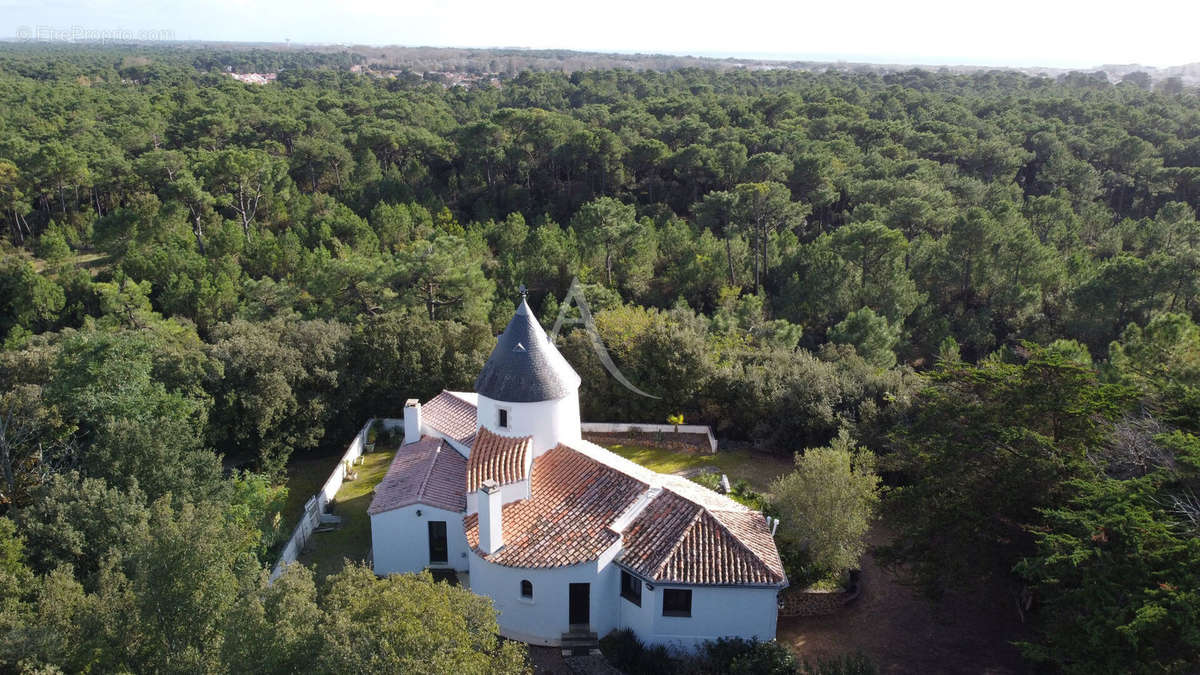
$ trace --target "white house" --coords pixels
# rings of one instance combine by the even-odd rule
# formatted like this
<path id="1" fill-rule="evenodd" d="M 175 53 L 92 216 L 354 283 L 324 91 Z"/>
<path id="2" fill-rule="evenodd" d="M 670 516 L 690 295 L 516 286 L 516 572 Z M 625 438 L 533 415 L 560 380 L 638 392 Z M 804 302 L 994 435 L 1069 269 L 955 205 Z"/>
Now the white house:
<path id="1" fill-rule="evenodd" d="M 646 643 L 686 647 L 725 635 L 770 640 L 775 638 L 778 593 L 787 583 L 777 548 L 762 514 L 683 478 L 655 473 L 581 438 L 578 393 L 580 378 L 553 345 L 523 299 L 476 381 L 476 393 L 445 391 L 424 404 L 411 399 L 405 407 L 405 440 L 370 505 L 375 572 L 381 575 L 444 567 L 466 573 L 471 591 L 493 599 L 503 636 L 539 645 L 576 645 L 618 628 L 630 628 Z"/>

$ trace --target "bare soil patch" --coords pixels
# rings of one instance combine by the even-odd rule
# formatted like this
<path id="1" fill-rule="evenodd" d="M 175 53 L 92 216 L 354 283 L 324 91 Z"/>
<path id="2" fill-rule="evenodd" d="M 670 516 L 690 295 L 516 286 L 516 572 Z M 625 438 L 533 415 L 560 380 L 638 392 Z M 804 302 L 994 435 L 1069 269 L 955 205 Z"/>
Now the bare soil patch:
<path id="1" fill-rule="evenodd" d="M 975 593 L 949 593 L 937 603 L 930 602 L 915 589 L 901 583 L 894 573 L 879 566 L 870 553 L 863 560 L 860 595 L 852 604 L 833 616 L 781 618 L 778 625 L 777 640 L 790 646 L 799 658 L 812 661 L 860 651 L 870 657 L 883 673 L 961 673 L 1006 675 L 1031 672 L 1011 642 L 1026 636 L 1026 629 L 1017 615 L 1016 589 L 1001 583 Z M 884 527 L 876 525 L 868 536 L 872 545 L 885 544 L 889 536 Z"/>

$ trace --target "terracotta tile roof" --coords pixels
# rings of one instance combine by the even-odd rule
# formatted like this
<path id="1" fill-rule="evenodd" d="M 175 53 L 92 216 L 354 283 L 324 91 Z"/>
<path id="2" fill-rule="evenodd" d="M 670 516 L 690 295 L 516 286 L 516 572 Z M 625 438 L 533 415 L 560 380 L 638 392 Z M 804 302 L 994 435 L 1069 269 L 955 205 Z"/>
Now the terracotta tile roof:
<path id="1" fill-rule="evenodd" d="M 759 560 L 763 563 L 780 582 L 786 582 L 786 573 L 773 536 L 762 513 L 751 510 L 738 512 L 722 511 L 710 511 L 712 516 Z"/>
<path id="2" fill-rule="evenodd" d="M 444 391 L 422 405 L 422 419 L 424 423 L 444 435 L 469 447 L 473 443 L 477 425 L 476 403 L 472 399 L 475 395 L 456 392 Z"/>
<path id="3" fill-rule="evenodd" d="M 572 441 L 571 447 L 593 459 L 655 487 L 665 487 L 693 502 L 711 510 L 750 511 L 748 507 L 726 496 L 711 490 L 681 476 L 657 473 L 593 443 L 586 441 Z"/>
<path id="4" fill-rule="evenodd" d="M 786 579 L 780 558 L 762 514 L 745 509 L 734 511 L 710 510 L 666 488 L 626 527 L 620 562 L 643 577 L 663 583 L 678 583 L 704 585 L 775 585 L 784 583 Z"/>
<path id="5" fill-rule="evenodd" d="M 531 498 L 503 506 L 505 546 L 490 556 L 478 551 L 478 514 L 465 517 L 467 543 L 488 561 L 516 567 L 555 567 L 593 560 L 623 536 L 621 563 L 640 575 L 659 582 L 701 585 L 781 585 L 787 582 L 780 557 L 762 514 L 679 476 L 658 474 L 586 441 L 558 447 L 533 460 Z M 620 534 L 613 528 L 623 526 L 616 521 L 632 517 Z"/>
<path id="6" fill-rule="evenodd" d="M 466 484 L 465 488 L 468 493 L 477 490 L 481 482 L 488 479 L 495 480 L 498 484 L 503 485 L 526 479 L 531 460 L 532 446 L 532 436 L 520 437 L 510 437 L 497 434 L 481 426 L 472 446 L 467 462 Z"/>
<path id="7" fill-rule="evenodd" d="M 534 459 L 531 480 L 531 498 L 506 504 L 502 510 L 504 546 L 488 556 L 478 549 L 478 514 L 471 514 L 464 519 L 467 542 L 476 552 L 488 561 L 507 566 L 540 568 L 566 566 L 595 559 L 619 539 L 619 535 L 609 527 L 615 519 L 636 502 L 650 486 L 562 444 Z"/>
<path id="8" fill-rule="evenodd" d="M 368 510 L 368 514 L 375 514 L 415 504 L 423 504 L 452 511 L 462 512 L 466 510 L 466 500 L 463 488 L 466 472 L 466 459 L 439 437 L 425 436 L 418 442 L 400 447 L 382 481 L 377 485 L 374 496 Z"/>

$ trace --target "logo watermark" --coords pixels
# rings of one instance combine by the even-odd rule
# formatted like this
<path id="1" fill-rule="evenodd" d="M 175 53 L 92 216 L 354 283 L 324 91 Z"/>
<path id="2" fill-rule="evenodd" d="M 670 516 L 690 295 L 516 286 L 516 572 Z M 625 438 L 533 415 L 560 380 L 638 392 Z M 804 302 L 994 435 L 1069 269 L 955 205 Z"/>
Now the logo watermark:
<path id="1" fill-rule="evenodd" d="M 134 42 L 171 41 L 176 40 L 174 31 L 169 29 L 141 29 L 115 28 L 107 29 L 79 26 L 73 26 L 66 28 L 47 25 L 19 26 L 15 34 L 16 40 L 31 42 L 92 42 L 111 43 Z"/>
<path id="2" fill-rule="evenodd" d="M 641 396 L 654 399 L 661 399 L 661 397 L 650 394 L 638 388 L 627 379 L 613 361 L 606 348 L 595 325 L 591 312 L 577 277 L 572 280 L 571 285 L 560 306 L 558 316 L 549 333 L 551 339 L 556 338 L 564 325 L 575 326 L 582 326 L 589 337 L 592 348 L 607 371 L 627 389 Z M 573 303 L 579 310 L 579 318 L 567 317 L 567 312 Z"/>

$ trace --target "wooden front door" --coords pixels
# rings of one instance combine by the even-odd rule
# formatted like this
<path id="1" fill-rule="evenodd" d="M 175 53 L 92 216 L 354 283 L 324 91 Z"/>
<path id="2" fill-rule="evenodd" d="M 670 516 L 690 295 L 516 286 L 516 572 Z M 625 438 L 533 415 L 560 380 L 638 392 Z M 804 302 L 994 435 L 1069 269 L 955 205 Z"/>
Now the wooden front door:
<path id="1" fill-rule="evenodd" d="M 570 583 L 569 588 L 569 625 L 574 626 L 587 626 L 590 622 L 590 583 Z"/>
<path id="2" fill-rule="evenodd" d="M 428 532 L 430 559 L 430 564 L 447 564 L 448 560 L 448 549 L 446 521 L 428 521 Z"/>

